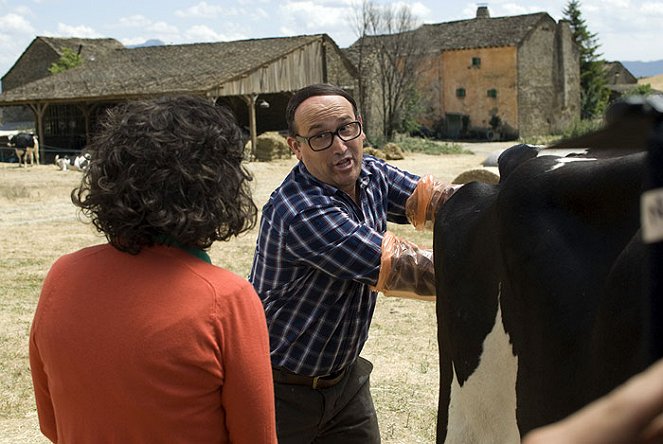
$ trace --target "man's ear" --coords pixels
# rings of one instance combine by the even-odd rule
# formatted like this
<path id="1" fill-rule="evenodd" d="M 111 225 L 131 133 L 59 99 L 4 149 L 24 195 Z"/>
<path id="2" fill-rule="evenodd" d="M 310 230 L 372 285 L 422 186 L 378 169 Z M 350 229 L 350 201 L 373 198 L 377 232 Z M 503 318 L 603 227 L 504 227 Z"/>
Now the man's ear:
<path id="1" fill-rule="evenodd" d="M 361 115 L 357 115 L 357 120 L 360 122 L 362 130 L 361 139 L 362 142 L 366 140 L 366 136 L 364 128 L 364 123 Z"/>
<path id="2" fill-rule="evenodd" d="M 300 142 L 295 138 L 291 136 L 288 136 L 287 139 L 288 146 L 289 146 L 291 150 L 295 155 L 298 160 L 301 160 L 301 155 Z"/>

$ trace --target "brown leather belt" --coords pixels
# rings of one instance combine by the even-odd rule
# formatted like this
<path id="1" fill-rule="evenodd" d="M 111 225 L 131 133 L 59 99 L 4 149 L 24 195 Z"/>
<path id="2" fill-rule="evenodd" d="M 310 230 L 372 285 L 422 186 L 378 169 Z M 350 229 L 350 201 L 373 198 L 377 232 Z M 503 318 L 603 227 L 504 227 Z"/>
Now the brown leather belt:
<path id="1" fill-rule="evenodd" d="M 283 369 L 273 368 L 273 376 L 274 382 L 284 384 L 300 385 L 307 386 L 313 389 L 322 389 L 331 387 L 340 382 L 346 372 L 347 367 L 330 375 L 318 376 L 313 377 L 295 374 Z"/>

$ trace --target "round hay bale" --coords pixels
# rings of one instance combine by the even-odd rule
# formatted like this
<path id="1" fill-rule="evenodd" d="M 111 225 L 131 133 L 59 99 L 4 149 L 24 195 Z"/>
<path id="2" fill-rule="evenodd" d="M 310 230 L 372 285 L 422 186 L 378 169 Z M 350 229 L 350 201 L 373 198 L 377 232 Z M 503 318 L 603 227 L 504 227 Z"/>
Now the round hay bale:
<path id="1" fill-rule="evenodd" d="M 454 178 L 452 182 L 454 184 L 464 184 L 475 181 L 490 184 L 497 184 L 500 178 L 498 174 L 494 173 L 494 172 L 484 168 L 477 168 L 464 171 Z"/>
<path id="2" fill-rule="evenodd" d="M 387 160 L 400 160 L 404 159 L 404 154 L 402 149 L 397 144 L 393 143 L 388 143 L 381 149 L 385 154 Z"/>
<path id="3" fill-rule="evenodd" d="M 269 161 L 274 159 L 287 158 L 291 157 L 292 153 L 287 143 L 286 139 L 277 132 L 267 132 L 257 135 L 255 155 L 257 161 Z"/>
<path id="4" fill-rule="evenodd" d="M 364 147 L 364 154 L 372 155 L 373 156 L 380 159 L 387 160 L 385 153 L 381 150 L 371 147 Z"/>

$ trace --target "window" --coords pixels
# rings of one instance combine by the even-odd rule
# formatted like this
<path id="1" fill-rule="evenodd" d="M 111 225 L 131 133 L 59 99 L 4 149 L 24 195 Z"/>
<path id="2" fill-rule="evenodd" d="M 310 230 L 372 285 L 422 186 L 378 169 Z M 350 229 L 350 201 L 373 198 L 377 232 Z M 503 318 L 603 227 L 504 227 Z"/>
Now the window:
<path id="1" fill-rule="evenodd" d="M 481 63 L 481 58 L 479 57 L 472 57 L 471 66 L 476 68 L 480 67 Z"/>
<path id="2" fill-rule="evenodd" d="M 460 98 L 461 98 L 465 97 L 466 93 L 465 88 L 457 88 L 456 91 L 456 96 Z"/>
<path id="3" fill-rule="evenodd" d="M 487 96 L 492 98 L 496 98 L 497 96 L 497 90 L 493 88 L 494 89 L 488 89 L 487 92 Z"/>

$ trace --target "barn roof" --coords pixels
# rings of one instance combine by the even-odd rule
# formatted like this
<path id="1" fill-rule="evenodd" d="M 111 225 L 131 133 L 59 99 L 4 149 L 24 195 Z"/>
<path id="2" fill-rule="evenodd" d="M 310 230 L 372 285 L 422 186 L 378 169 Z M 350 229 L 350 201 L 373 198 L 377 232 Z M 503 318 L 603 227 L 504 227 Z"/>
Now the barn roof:
<path id="1" fill-rule="evenodd" d="M 554 19 L 544 12 L 530 14 L 500 17 L 476 17 L 471 19 L 433 24 L 425 24 L 415 30 L 410 32 L 415 34 L 418 41 L 425 42 L 425 52 L 433 52 L 492 47 L 518 46 L 541 21 L 548 20 L 554 23 Z M 364 44 L 370 45 L 372 39 L 391 38 L 390 35 L 364 37 Z M 351 57 L 362 40 L 361 38 L 350 46 L 348 53 Z"/>
<path id="2" fill-rule="evenodd" d="M 81 38 L 73 37 L 69 38 L 41 36 L 37 36 L 23 52 L 12 66 L 2 77 L 3 80 L 11 72 L 33 45 L 42 43 L 48 46 L 58 55 L 62 55 L 65 47 L 81 55 L 84 60 L 95 58 L 106 52 L 124 48 L 120 42 L 112 38 Z"/>
<path id="3" fill-rule="evenodd" d="M 52 47 L 55 52 L 62 54 L 65 47 L 76 52 L 80 49 L 81 56 L 86 57 L 93 56 L 110 50 L 123 49 L 123 45 L 117 40 L 112 38 L 82 38 L 72 37 L 64 38 L 60 37 L 38 36 L 35 40 L 40 40 Z"/>
<path id="4" fill-rule="evenodd" d="M 79 101 L 103 98 L 111 99 L 148 96 L 156 94 L 203 93 L 224 83 L 250 73 L 306 45 L 324 38 L 330 40 L 325 34 L 289 37 L 254 39 L 226 42 L 169 45 L 119 49 L 104 52 L 96 57 L 86 59 L 82 65 L 59 74 L 50 76 L 10 90 L 0 94 L 0 105 L 27 103 L 33 101 Z"/>
<path id="5" fill-rule="evenodd" d="M 523 42 L 531 31 L 542 21 L 547 19 L 554 23 L 554 19 L 544 12 L 530 14 L 490 18 L 479 18 L 436 24 L 423 25 L 419 30 L 427 35 L 427 39 L 432 50 L 452 50 L 494 47 L 516 46 Z"/>

